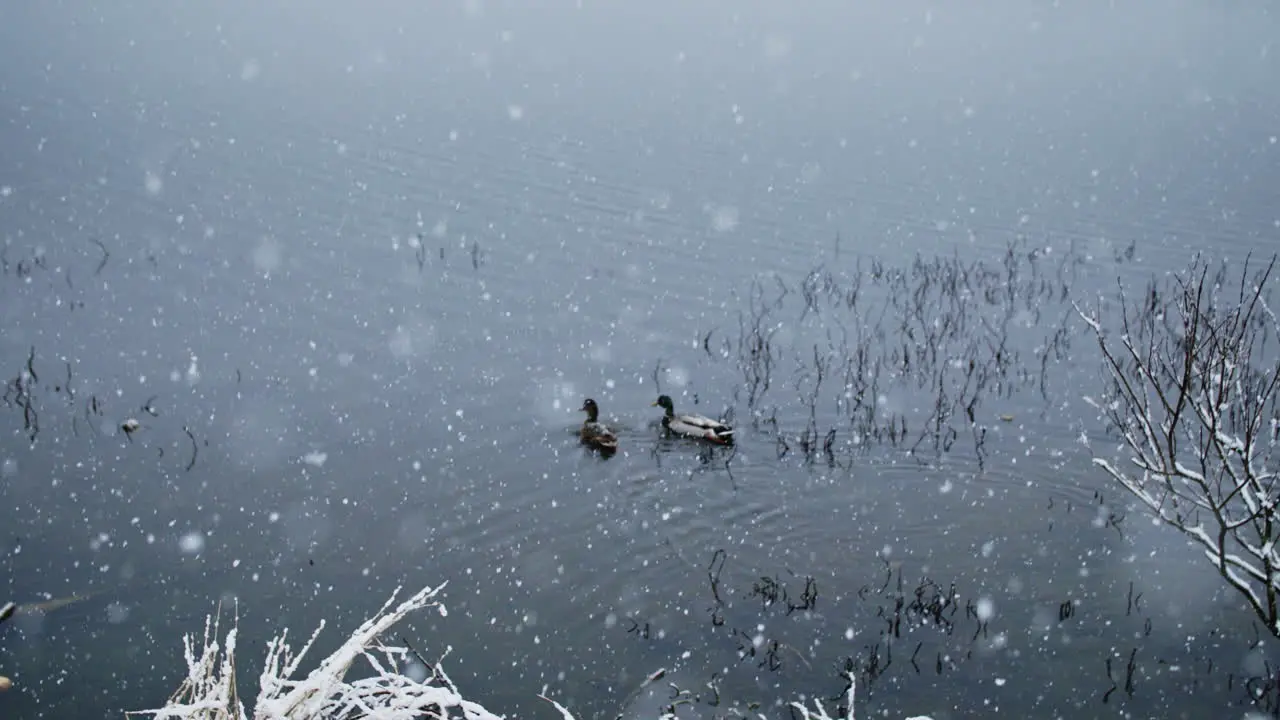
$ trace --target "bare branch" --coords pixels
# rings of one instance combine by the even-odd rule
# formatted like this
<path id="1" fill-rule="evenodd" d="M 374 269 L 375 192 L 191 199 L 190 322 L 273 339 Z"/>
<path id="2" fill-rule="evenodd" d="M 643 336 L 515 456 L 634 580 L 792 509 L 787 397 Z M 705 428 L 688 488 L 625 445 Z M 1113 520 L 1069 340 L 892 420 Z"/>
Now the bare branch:
<path id="1" fill-rule="evenodd" d="M 1092 316 L 1077 306 L 1076 311 L 1098 342 L 1107 383 L 1099 398 L 1084 398 L 1104 416 L 1121 437 L 1129 457 L 1128 470 L 1105 458 L 1095 457 L 1095 463 L 1163 521 L 1199 543 L 1227 583 L 1238 591 L 1274 635 L 1280 635 L 1280 528 L 1276 525 L 1278 475 L 1274 455 L 1280 428 L 1280 359 L 1277 355 L 1280 323 L 1270 309 L 1269 290 L 1276 257 L 1260 270 L 1251 270 L 1246 260 L 1231 289 L 1225 264 L 1215 270 L 1200 257 L 1162 287 L 1152 284 L 1140 302 L 1130 302 L 1119 288 L 1119 336 L 1113 340 L 1103 323 L 1101 308 Z"/>

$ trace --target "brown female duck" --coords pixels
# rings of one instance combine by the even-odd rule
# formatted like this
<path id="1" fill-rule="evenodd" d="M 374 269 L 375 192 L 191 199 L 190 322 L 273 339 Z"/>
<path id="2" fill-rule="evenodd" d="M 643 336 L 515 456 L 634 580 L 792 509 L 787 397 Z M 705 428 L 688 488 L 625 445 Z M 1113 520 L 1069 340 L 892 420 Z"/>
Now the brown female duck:
<path id="1" fill-rule="evenodd" d="M 599 421 L 599 410 L 597 402 L 588 397 L 580 410 L 587 412 L 587 417 L 582 426 L 580 436 L 583 443 L 604 452 L 611 452 L 616 451 L 618 444 L 618 438 L 612 430 Z"/>

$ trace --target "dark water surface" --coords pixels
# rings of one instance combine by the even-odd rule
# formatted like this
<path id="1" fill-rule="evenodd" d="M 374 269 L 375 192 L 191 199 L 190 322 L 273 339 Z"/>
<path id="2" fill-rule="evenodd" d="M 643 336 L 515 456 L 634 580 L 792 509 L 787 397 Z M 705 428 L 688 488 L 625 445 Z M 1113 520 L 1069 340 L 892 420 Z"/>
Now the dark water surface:
<path id="1" fill-rule="evenodd" d="M 861 668 L 860 712 L 949 717 L 1241 717 L 1248 708 L 1246 678 L 1273 673 L 1276 652 L 1204 560 L 1172 530 L 1154 525 L 1090 465 L 1084 436 L 1102 453 L 1112 444 L 1081 396 L 1098 390 L 1098 354 L 1067 305 L 1185 267 L 1196 250 L 1230 261 L 1275 249 L 1280 232 L 1280 135 L 1274 11 L 1262 3 L 1129 8 L 999 4 L 985 18 L 919 3 L 841 5 L 548 3 L 475 2 L 349 6 L 225 3 L 19 4 L 0 23 L 0 374 L 29 388 L 36 422 L 12 401 L 0 413 L 0 514 L 4 594 L 19 602 L 91 594 L 84 602 L 16 618 L 0 635 L 0 671 L 16 683 L 0 700 L 0 717 L 105 717 L 162 704 L 182 673 L 180 634 L 198 631 L 219 600 L 239 602 L 242 679 L 256 677 L 265 639 L 286 626 L 296 638 L 327 618 L 321 652 L 379 607 L 393 588 L 447 582 L 448 618 L 415 617 L 401 629 L 430 657 L 452 648 L 448 670 L 469 697 L 515 717 L 554 716 L 541 691 L 589 717 L 654 716 L 657 699 L 627 697 L 655 669 L 701 698 L 682 717 L 839 692 L 845 657 Z M 738 447 L 724 451 L 658 439 L 655 377 L 682 409 L 734 414 Z M 840 369 L 859 333 L 884 373 L 865 397 L 878 419 L 858 427 Z M 583 451 L 572 432 L 588 395 L 620 429 L 622 451 L 606 460 Z M 938 389 L 976 399 L 974 427 L 955 411 L 937 448 L 928 429 Z M 968 358 L 990 361 L 1001 341 L 1014 359 L 981 390 L 960 390 Z M 752 330 L 768 336 L 775 367 L 762 398 L 750 397 Z M 832 454 L 803 452 L 805 427 L 832 435 Z M 924 338 L 950 317 L 964 328 L 931 346 Z M 907 423 L 909 441 L 889 436 L 894 416 Z M 946 284 L 963 266 L 969 286 Z"/>

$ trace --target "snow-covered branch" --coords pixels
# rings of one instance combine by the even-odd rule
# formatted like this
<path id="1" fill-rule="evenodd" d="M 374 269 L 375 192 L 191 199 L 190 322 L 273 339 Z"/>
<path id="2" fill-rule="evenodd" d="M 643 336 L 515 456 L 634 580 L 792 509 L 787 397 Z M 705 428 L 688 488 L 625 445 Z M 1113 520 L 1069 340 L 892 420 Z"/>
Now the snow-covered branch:
<path id="1" fill-rule="evenodd" d="M 444 616 L 445 608 L 436 598 L 443 586 L 425 588 L 391 610 L 399 588 L 375 615 L 359 626 L 341 646 L 302 679 L 295 679 L 303 660 L 323 628 L 324 622 L 295 655 L 287 642 L 287 629 L 269 643 L 266 662 L 259 680 L 259 691 L 252 715 L 248 714 L 237 693 L 234 657 L 236 649 L 237 627 L 227 632 L 222 646 L 218 641 L 219 625 L 217 618 L 207 618 L 201 648 L 197 652 L 192 635 L 183 637 L 187 676 L 165 707 L 126 713 L 130 716 L 150 716 L 158 720 L 291 720 L 403 720 L 462 718 L 466 720 L 503 720 L 480 704 L 466 700 L 438 663 L 428 663 L 411 648 L 383 646 L 379 637 L 412 612 L 433 606 Z M 802 718 L 813 720 L 837 720 L 815 699 L 813 711 L 800 703 L 791 703 Z M 431 675 L 420 682 L 401 673 L 398 669 L 412 658 L 428 666 Z M 854 720 L 855 689 L 851 676 L 845 699 L 847 705 L 838 720 Z M 576 720 L 572 712 L 551 698 L 543 697 L 560 720 Z M 361 658 L 370 666 L 363 677 L 353 680 L 346 677 Z M 677 720 L 674 707 L 661 717 Z M 925 715 L 906 720 L 931 720 Z"/>
<path id="2" fill-rule="evenodd" d="M 1097 398 L 1086 398 L 1121 436 L 1128 464 L 1095 456 L 1095 464 L 1166 522 L 1200 543 L 1226 582 L 1238 590 L 1275 635 L 1280 636 L 1280 522 L 1277 516 L 1280 481 L 1274 454 L 1280 437 L 1280 325 L 1267 297 L 1276 259 L 1256 271 L 1247 263 L 1233 282 L 1223 265 L 1214 270 L 1200 258 L 1165 285 L 1151 284 L 1138 302 L 1129 302 L 1121 288 L 1113 338 L 1101 304 L 1094 314 L 1075 308 L 1100 345 L 1106 377 L 1104 392 Z"/>
<path id="3" fill-rule="evenodd" d="M 434 606 L 443 614 L 445 609 L 435 598 L 444 585 L 425 588 L 390 610 L 398 590 L 379 612 L 354 631 L 346 642 L 302 679 L 293 679 L 324 624 L 295 655 L 287 643 L 287 630 L 269 643 L 266 663 L 259 680 L 259 692 L 252 716 L 256 720 L 345 720 L 349 718 L 392 719 L 465 717 L 469 720 L 497 720 L 501 717 L 464 698 L 437 664 L 432 675 L 421 683 L 401 673 L 398 668 L 411 657 L 409 649 L 382 645 L 378 638 L 411 612 Z M 207 620 L 202 650 L 196 654 L 191 636 L 184 639 L 188 676 L 163 708 L 132 712 L 128 715 L 149 715 L 158 720 L 248 720 L 249 716 L 237 696 L 234 662 L 236 628 L 226 634 L 225 649 L 218 645 L 217 620 Z M 346 678 L 349 671 L 361 658 L 367 662 L 372 673 L 353 681 Z"/>

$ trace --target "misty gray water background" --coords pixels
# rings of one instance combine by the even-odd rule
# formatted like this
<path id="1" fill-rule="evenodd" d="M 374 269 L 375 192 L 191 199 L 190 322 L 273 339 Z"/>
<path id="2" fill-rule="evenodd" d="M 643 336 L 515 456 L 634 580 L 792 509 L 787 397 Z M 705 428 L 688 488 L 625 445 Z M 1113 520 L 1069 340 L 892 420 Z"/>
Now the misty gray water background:
<path id="1" fill-rule="evenodd" d="M 999 3 L 968 10 L 927 3 L 491 3 L 218 3 L 18 3 L 0 15 L 0 374 L 9 382 L 29 371 L 39 432 L 13 403 L 0 413 L 0 527 L 5 595 L 19 602 L 92 593 L 84 602 L 16 619 L 0 633 L 0 671 L 16 683 L 0 700 L 0 717 L 105 717 L 162 704 L 182 673 L 180 640 L 223 601 L 239 603 L 242 681 L 256 677 L 266 638 L 286 626 L 299 643 L 323 617 L 322 652 L 377 609 L 394 588 L 447 582 L 448 617 L 414 616 L 400 630 L 430 659 L 453 647 L 445 666 L 467 696 L 515 717 L 554 717 L 541 691 L 589 717 L 612 717 L 651 671 L 700 696 L 682 717 L 841 691 L 844 658 L 878 671 L 860 690 L 860 711 L 957 717 L 1243 716 L 1249 678 L 1275 674 L 1276 646 L 1257 639 L 1250 615 L 1174 530 L 1154 525 L 1091 466 L 1081 435 L 1112 448 L 1082 396 L 1101 389 L 1097 351 L 1050 285 L 1082 301 L 1186 267 L 1195 250 L 1232 262 L 1275 251 L 1280 233 L 1280 106 L 1274 9 L 1264 3 Z M 1006 328 L 1023 380 L 982 400 L 975 422 L 988 433 L 977 448 L 967 425 L 944 453 L 860 435 L 841 423 L 830 377 L 814 418 L 821 433 L 839 425 L 833 461 L 803 457 L 796 439 L 808 422 L 806 358 L 861 310 L 805 310 L 819 271 L 837 279 L 910 270 L 916 260 L 1017 269 L 993 288 L 1024 287 Z M 733 414 L 740 436 L 734 452 L 660 440 L 653 425 L 656 377 L 680 409 Z M 766 307 L 779 367 L 763 401 L 748 408 L 741 351 L 754 309 Z M 621 452 L 605 460 L 582 450 L 572 432 L 588 395 L 621 430 Z M 874 402 L 918 432 L 932 404 L 929 388 L 886 382 Z M 947 628 L 909 607 L 920 585 L 924 604 L 956 591 Z M 900 596 L 909 608 L 889 658 L 884 630 Z M 896 308 L 871 302 L 870 324 L 899 325 Z M 787 588 L 786 600 L 751 594 L 763 575 Z M 656 698 L 638 697 L 627 716 L 653 716 Z M 803 599 L 806 576 L 817 589 L 814 607 L 786 612 Z M 868 280 L 872 300 L 894 292 Z"/>

